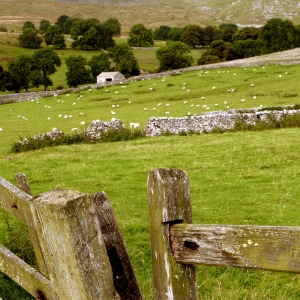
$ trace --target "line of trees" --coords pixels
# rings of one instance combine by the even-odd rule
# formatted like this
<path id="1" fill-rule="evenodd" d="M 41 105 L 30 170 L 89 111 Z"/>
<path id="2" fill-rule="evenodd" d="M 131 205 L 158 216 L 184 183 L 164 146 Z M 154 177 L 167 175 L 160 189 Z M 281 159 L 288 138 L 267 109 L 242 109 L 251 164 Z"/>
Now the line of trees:
<path id="1" fill-rule="evenodd" d="M 37 88 L 43 86 L 44 90 L 53 85 L 50 75 L 54 74 L 61 65 L 61 61 L 57 53 L 53 49 L 43 48 L 35 51 L 33 55 L 21 55 L 14 61 L 8 62 L 8 70 L 4 70 L 0 65 L 0 91 L 9 91 L 18 93 L 24 90 L 28 92 L 30 88 Z M 102 51 L 92 57 L 90 61 L 80 55 L 76 56 L 72 55 L 66 59 L 67 72 L 66 73 L 66 81 L 69 87 L 77 87 L 83 84 L 95 83 L 97 75 L 105 71 L 120 71 L 126 77 L 128 77 L 140 74 L 139 65 L 132 52 L 130 47 L 125 43 L 109 48 L 107 52 Z"/>
<path id="2" fill-rule="evenodd" d="M 294 26 L 292 22 L 288 20 L 283 20 L 279 18 L 274 18 L 267 21 L 265 25 L 259 28 L 253 27 L 246 27 L 240 28 L 235 24 L 222 23 L 218 27 L 209 25 L 203 28 L 197 25 L 189 24 L 183 27 L 169 27 L 163 25 L 154 30 L 154 39 L 170 41 L 168 42 L 180 41 L 192 48 L 199 47 L 209 47 L 196 64 L 200 65 L 219 62 L 249 57 L 281 51 L 292 49 L 300 46 L 300 25 Z"/>
<path id="3" fill-rule="evenodd" d="M 115 45 L 113 37 L 121 34 L 121 25 L 116 18 L 110 18 L 102 23 L 96 18 L 84 19 L 70 18 L 66 15 L 61 15 L 57 20 L 55 24 L 51 25 L 50 21 L 41 19 L 39 29 L 36 29 L 34 24 L 30 21 L 25 22 L 22 28 L 22 33 L 18 36 L 19 46 L 27 48 L 39 48 L 44 40 L 47 46 L 51 45 L 55 48 L 62 49 L 66 47 L 65 39 L 64 35 L 68 33 L 73 41 L 71 46 L 74 49 L 93 50 L 106 49 Z"/>
<path id="4" fill-rule="evenodd" d="M 56 23 L 52 26 L 48 20 L 41 20 L 39 30 L 35 29 L 34 24 L 30 21 L 25 22 L 19 40 L 21 47 L 39 48 L 44 38 L 46 45 L 51 45 L 55 48 L 66 48 L 64 34 L 70 34 L 72 41 L 72 48 L 86 50 L 100 50 L 99 55 L 94 55 L 90 62 L 81 56 L 72 56 L 66 59 L 67 71 L 66 80 L 69 87 L 76 87 L 82 84 L 95 83 L 97 75 L 104 71 L 119 71 L 128 77 L 140 74 L 138 63 L 133 54 L 131 47 L 145 47 L 154 45 L 154 39 L 166 40 L 166 45 L 156 51 L 156 57 L 159 62 L 158 71 L 164 71 L 192 66 L 193 60 L 190 49 L 203 46 L 206 50 L 196 63 L 200 65 L 244 58 L 291 49 L 300 46 L 300 26 L 294 26 L 291 21 L 277 18 L 270 19 L 265 25 L 259 28 L 253 27 L 238 28 L 236 24 L 222 23 L 218 27 L 209 25 L 203 28 L 197 25 L 189 24 L 183 27 L 169 27 L 163 25 L 153 31 L 142 24 L 136 24 L 131 27 L 127 42 L 120 45 L 115 44 L 113 37 L 121 34 L 121 25 L 117 19 L 111 18 L 102 23 L 97 18 L 85 19 L 76 19 L 63 15 L 58 18 Z M 54 59 L 54 52 L 45 49 L 41 49 L 36 51 L 33 57 L 23 55 L 8 64 L 7 72 L 0 65 L 0 91 L 11 91 L 18 92 L 43 85 L 45 90 L 53 84 L 49 76 L 53 74 L 61 63 L 58 57 Z M 51 60 L 52 68 L 48 65 L 46 70 L 41 67 L 39 53 L 44 53 L 46 60 Z"/>

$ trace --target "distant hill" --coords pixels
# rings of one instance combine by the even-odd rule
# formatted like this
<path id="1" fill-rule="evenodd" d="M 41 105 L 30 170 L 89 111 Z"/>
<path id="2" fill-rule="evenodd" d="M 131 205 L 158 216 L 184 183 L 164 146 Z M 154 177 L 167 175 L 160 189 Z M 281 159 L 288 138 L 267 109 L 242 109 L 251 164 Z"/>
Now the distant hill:
<path id="1" fill-rule="evenodd" d="M 40 20 L 45 19 L 54 23 L 60 15 L 64 14 L 70 17 L 87 18 L 98 18 L 101 22 L 111 17 L 117 18 L 122 23 L 122 34 L 126 35 L 133 24 L 142 23 L 149 28 L 155 29 L 161 25 L 176 26 L 183 26 L 187 24 L 197 24 L 202 26 L 209 25 L 217 25 L 221 23 L 233 23 L 243 26 L 260 26 L 266 23 L 267 20 L 275 17 L 291 20 L 295 25 L 300 24 L 300 2 L 295 0 L 287 0 L 281 1 L 275 0 L 238 0 L 234 1 L 224 0 L 55 0 L 29 0 L 2 0 L 0 12 L 0 25 L 6 25 L 9 29 L 20 30 L 25 21 L 30 20 L 39 26 Z"/>

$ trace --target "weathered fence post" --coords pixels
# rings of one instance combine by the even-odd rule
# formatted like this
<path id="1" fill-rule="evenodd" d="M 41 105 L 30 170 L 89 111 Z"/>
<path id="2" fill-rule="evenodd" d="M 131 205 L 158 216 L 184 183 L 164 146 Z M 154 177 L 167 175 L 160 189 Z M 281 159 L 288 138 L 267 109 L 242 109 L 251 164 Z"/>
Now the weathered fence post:
<path id="1" fill-rule="evenodd" d="M 101 229 L 110 263 L 112 268 L 115 287 L 122 300 L 141 300 L 143 299 L 135 274 L 120 230 L 111 204 L 107 196 L 104 192 L 100 192 L 93 195 L 93 204 L 95 205 L 96 211 L 100 221 Z"/>
<path id="2" fill-rule="evenodd" d="M 34 229 L 30 227 L 28 227 L 28 229 L 30 237 L 35 254 L 38 266 L 39 272 L 44 275 L 48 277 L 48 272 L 45 263 L 44 257 L 41 248 L 40 249 L 39 239 Z M 31 196 L 31 192 L 29 184 L 25 174 L 19 173 L 17 173 L 13 176 L 15 177 L 16 185 L 17 187 L 26 193 Z"/>
<path id="3" fill-rule="evenodd" d="M 99 221 L 93 201 L 93 196 L 79 192 L 60 189 L 40 194 L 32 199 L 33 205 L 33 216 L 35 220 L 37 234 L 39 237 L 40 245 L 45 258 L 45 261 L 51 282 L 59 299 L 66 299 L 87 300 L 96 299 L 111 300 L 116 298 L 116 293 L 113 282 L 113 276 L 100 227 Z"/>
<path id="4" fill-rule="evenodd" d="M 150 172 L 148 179 L 148 188 L 149 210 L 151 247 L 154 293 L 154 300 L 197 300 L 197 289 L 195 267 L 191 265 L 177 264 L 171 251 L 169 235 L 169 229 L 172 224 L 181 223 L 192 223 L 190 196 L 189 181 L 185 171 L 173 169 L 156 169 Z"/>

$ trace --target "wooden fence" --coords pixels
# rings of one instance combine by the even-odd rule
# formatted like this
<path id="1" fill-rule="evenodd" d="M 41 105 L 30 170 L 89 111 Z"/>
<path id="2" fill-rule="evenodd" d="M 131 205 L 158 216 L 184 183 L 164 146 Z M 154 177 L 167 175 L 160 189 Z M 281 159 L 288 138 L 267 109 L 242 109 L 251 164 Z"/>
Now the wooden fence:
<path id="1" fill-rule="evenodd" d="M 0 177 L 0 206 L 28 226 L 37 260 L 39 271 L 30 266 L 5 247 L 0 244 L 0 271 L 6 274 L 33 296 L 38 299 L 57 300 L 80 300 L 101 299 L 105 300 L 120 299 L 143 299 L 126 250 L 112 207 L 106 194 L 102 192 L 93 195 L 62 189 L 58 189 L 32 197 L 25 176 L 21 174 L 16 174 L 17 187 Z"/>
<path id="2" fill-rule="evenodd" d="M 154 295 L 154 299 L 159 300 L 165 299 L 169 300 L 174 299 L 197 300 L 197 292 L 194 265 L 199 264 L 213 266 L 220 266 L 292 272 L 300 273 L 300 227 L 289 227 L 214 225 L 198 225 L 192 224 L 189 182 L 186 172 L 172 169 L 156 169 L 151 172 L 148 179 L 148 190 L 152 260 Z"/>
<path id="3" fill-rule="evenodd" d="M 93 195 L 62 189 L 55 190 L 32 197 L 26 178 L 21 174 L 15 174 L 18 188 L 0 177 L 0 206 L 26 224 L 29 229 L 38 263 L 39 271 L 31 267 L 0 244 L 0 269 L 37 299 L 83 300 L 98 299 L 108 300 L 113 299 L 143 299 L 108 197 L 102 192 Z M 148 195 L 154 295 L 154 300 L 197 300 L 197 289 L 195 264 L 293 272 L 300 272 L 300 227 L 239 226 L 225 225 L 193 225 L 192 220 L 189 180 L 185 171 L 173 169 L 156 169 L 150 172 L 148 179 Z"/>

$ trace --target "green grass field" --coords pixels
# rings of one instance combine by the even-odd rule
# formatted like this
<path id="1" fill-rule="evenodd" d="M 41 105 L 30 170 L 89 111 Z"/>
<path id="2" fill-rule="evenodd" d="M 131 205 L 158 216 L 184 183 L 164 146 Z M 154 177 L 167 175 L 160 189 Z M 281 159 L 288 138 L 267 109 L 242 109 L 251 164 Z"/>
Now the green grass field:
<path id="1" fill-rule="evenodd" d="M 67 132 L 84 120 L 87 124 L 96 118 L 106 122 L 112 118 L 111 110 L 115 110 L 119 119 L 129 128 L 129 122 L 139 122 L 143 127 L 151 116 L 163 116 L 168 108 L 171 117 L 182 117 L 189 111 L 196 113 L 233 108 L 246 108 L 299 103 L 299 96 L 288 97 L 297 94 L 300 67 L 295 65 L 222 69 L 196 72 L 187 72 L 177 76 L 133 82 L 124 88 L 120 85 L 99 89 L 86 90 L 81 93 L 83 97 L 78 100 L 79 93 L 0 106 L 0 126 L 3 130 L 0 134 L 0 176 L 13 183 L 13 174 L 20 172 L 27 175 L 33 195 L 57 188 L 65 188 L 91 193 L 103 190 L 111 200 L 144 296 L 146 300 L 152 299 L 150 244 L 146 185 L 149 172 L 155 168 L 178 168 L 187 171 L 190 179 L 193 216 L 193 223 L 218 224 L 245 224 L 298 226 L 298 200 L 300 195 L 299 158 L 299 128 L 256 132 L 240 132 L 236 133 L 146 138 L 129 142 L 108 143 L 89 145 L 62 146 L 17 154 L 9 154 L 12 142 L 26 136 L 49 131 L 55 127 Z M 299 275 L 292 274 L 209 267 L 197 267 L 199 299 L 299 299 Z M 73 116 L 65 121 L 59 114 Z M 227 93 L 228 88 L 235 88 L 237 92 Z M 118 103 L 120 108 L 111 108 Z"/>

